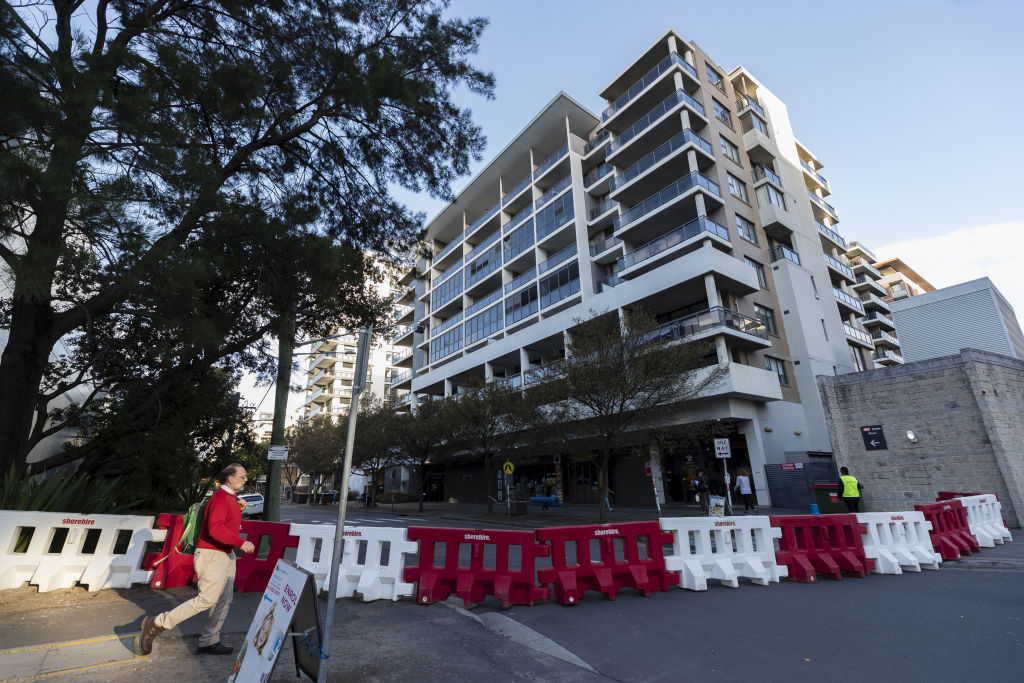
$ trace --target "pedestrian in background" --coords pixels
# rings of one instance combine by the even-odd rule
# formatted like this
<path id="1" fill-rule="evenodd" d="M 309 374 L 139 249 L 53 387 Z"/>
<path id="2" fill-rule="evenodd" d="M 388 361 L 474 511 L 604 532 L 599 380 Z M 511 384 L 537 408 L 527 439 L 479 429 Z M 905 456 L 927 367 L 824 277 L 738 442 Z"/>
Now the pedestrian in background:
<path id="1" fill-rule="evenodd" d="M 864 487 L 860 484 L 856 478 L 849 474 L 848 468 L 844 466 L 840 468 L 841 477 L 838 491 L 849 512 L 854 513 L 859 512 L 860 492 Z"/>
<path id="2" fill-rule="evenodd" d="M 744 497 L 744 514 L 749 514 L 752 509 L 754 514 L 758 514 L 758 510 L 751 486 L 749 469 L 741 468 L 738 472 L 735 483 L 734 490 Z"/>
<path id="3" fill-rule="evenodd" d="M 698 470 L 697 486 L 697 494 L 702 510 L 702 512 L 705 516 L 709 514 L 709 502 L 711 491 L 711 483 L 710 479 L 703 469 Z"/>
<path id="4" fill-rule="evenodd" d="M 223 469 L 218 478 L 221 486 L 211 497 L 201 524 L 194 555 L 194 564 L 198 579 L 199 595 L 171 610 L 152 617 L 144 617 L 139 638 L 139 650 L 142 655 L 150 654 L 154 638 L 162 632 L 204 611 L 208 611 L 206 627 L 200 636 L 197 653 L 221 655 L 232 653 L 233 648 L 220 642 L 220 632 L 226 619 L 232 598 L 235 573 L 235 548 L 240 548 L 243 553 L 250 554 L 255 551 L 254 544 L 239 535 L 241 524 L 241 510 L 236 494 L 244 489 L 247 480 L 246 471 L 242 465 L 235 463 Z"/>

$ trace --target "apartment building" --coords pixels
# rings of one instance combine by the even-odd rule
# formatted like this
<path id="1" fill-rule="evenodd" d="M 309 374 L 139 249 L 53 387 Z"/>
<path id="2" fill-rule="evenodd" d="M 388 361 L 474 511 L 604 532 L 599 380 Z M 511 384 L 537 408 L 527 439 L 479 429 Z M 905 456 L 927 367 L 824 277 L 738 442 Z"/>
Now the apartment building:
<path id="1" fill-rule="evenodd" d="M 701 400 L 677 407 L 675 418 L 681 422 L 714 421 L 731 440 L 734 466 L 750 466 L 760 504 L 769 504 L 777 473 L 818 465 L 831 472 L 831 447 L 815 377 L 871 369 L 895 346 L 894 329 L 870 253 L 840 236 L 838 211 L 826 200 L 832 190 L 814 153 L 794 136 L 785 104 L 741 66 L 726 72 L 696 45 L 669 30 L 612 80 L 600 93 L 608 107 L 597 115 L 561 92 L 426 226 L 431 255 L 405 276 L 396 300 L 403 327 L 395 337 L 397 374 L 391 386 L 407 405 L 457 393 L 469 377 L 524 386 L 558 370 L 573 321 L 598 313 L 640 306 L 654 314 L 667 333 L 714 343 L 707 363 L 727 366 L 727 378 Z M 557 481 L 565 498 L 585 503 L 596 489 L 590 463 L 552 452 L 516 468 L 519 488 Z M 722 467 L 710 445 L 666 447 L 650 453 L 662 466 L 666 499 L 692 500 L 691 478 L 701 466 L 720 475 Z M 640 465 L 615 467 L 611 483 L 620 504 L 651 502 L 651 486 Z M 464 499 L 483 499 L 483 489 L 468 462 L 445 481 Z"/>
<path id="2" fill-rule="evenodd" d="M 920 275 L 900 258 L 893 258 L 873 264 L 880 272 L 882 276 L 879 282 L 887 289 L 887 296 L 883 298 L 889 303 L 936 290 L 935 287 Z"/>

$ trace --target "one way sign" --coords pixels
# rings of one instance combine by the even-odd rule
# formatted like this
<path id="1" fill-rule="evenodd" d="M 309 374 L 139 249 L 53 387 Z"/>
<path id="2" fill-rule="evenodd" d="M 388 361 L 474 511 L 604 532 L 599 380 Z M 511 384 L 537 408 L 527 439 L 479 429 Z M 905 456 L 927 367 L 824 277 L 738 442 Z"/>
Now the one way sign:
<path id="1" fill-rule="evenodd" d="M 881 425 L 873 425 L 869 426 L 862 426 L 861 430 L 866 450 L 870 451 L 875 450 L 887 450 L 887 446 L 882 427 Z"/>

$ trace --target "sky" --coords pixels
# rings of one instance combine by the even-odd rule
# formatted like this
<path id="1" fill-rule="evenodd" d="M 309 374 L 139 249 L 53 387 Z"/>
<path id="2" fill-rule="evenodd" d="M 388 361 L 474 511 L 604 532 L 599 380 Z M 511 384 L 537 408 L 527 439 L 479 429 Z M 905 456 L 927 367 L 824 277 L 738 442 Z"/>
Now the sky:
<path id="1" fill-rule="evenodd" d="M 486 16 L 491 20 L 472 63 L 497 77 L 494 100 L 460 92 L 457 102 L 470 108 L 489 141 L 482 159 L 471 167 L 476 174 L 561 90 L 598 114 L 606 106 L 597 93 L 669 28 L 695 42 L 726 71 L 742 64 L 787 105 L 796 136 L 815 153 L 833 190 L 828 200 L 840 213 L 839 233 L 872 249 L 880 260 L 898 256 L 938 288 L 988 275 L 1022 318 L 1024 307 L 1024 186 L 1024 138 L 1018 126 L 1024 107 L 1024 90 L 1014 85 L 1024 70 L 1024 3 L 1012 0 L 847 2 L 781 0 L 719 3 L 642 0 L 619 1 L 597 0 L 453 0 L 449 12 L 456 16 Z M 429 196 L 397 193 L 411 207 L 433 217 L 445 203 Z M 456 193 L 469 182 L 467 177 L 455 184 Z M 271 393 L 262 409 L 273 404 Z"/>

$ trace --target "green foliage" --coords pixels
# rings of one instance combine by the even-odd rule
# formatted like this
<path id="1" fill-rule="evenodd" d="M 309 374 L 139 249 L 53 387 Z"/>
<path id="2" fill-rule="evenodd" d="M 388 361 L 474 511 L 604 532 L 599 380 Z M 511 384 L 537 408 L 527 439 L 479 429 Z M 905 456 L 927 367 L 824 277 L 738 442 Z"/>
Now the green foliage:
<path id="1" fill-rule="evenodd" d="M 105 514 L 125 511 L 137 505 L 139 501 L 124 501 L 124 483 L 120 479 L 104 480 L 85 475 L 73 474 L 62 476 L 55 476 L 41 480 L 36 477 L 18 476 L 15 467 L 10 467 L 0 486 L 0 509 L 11 510 L 26 510 L 88 514 Z"/>

